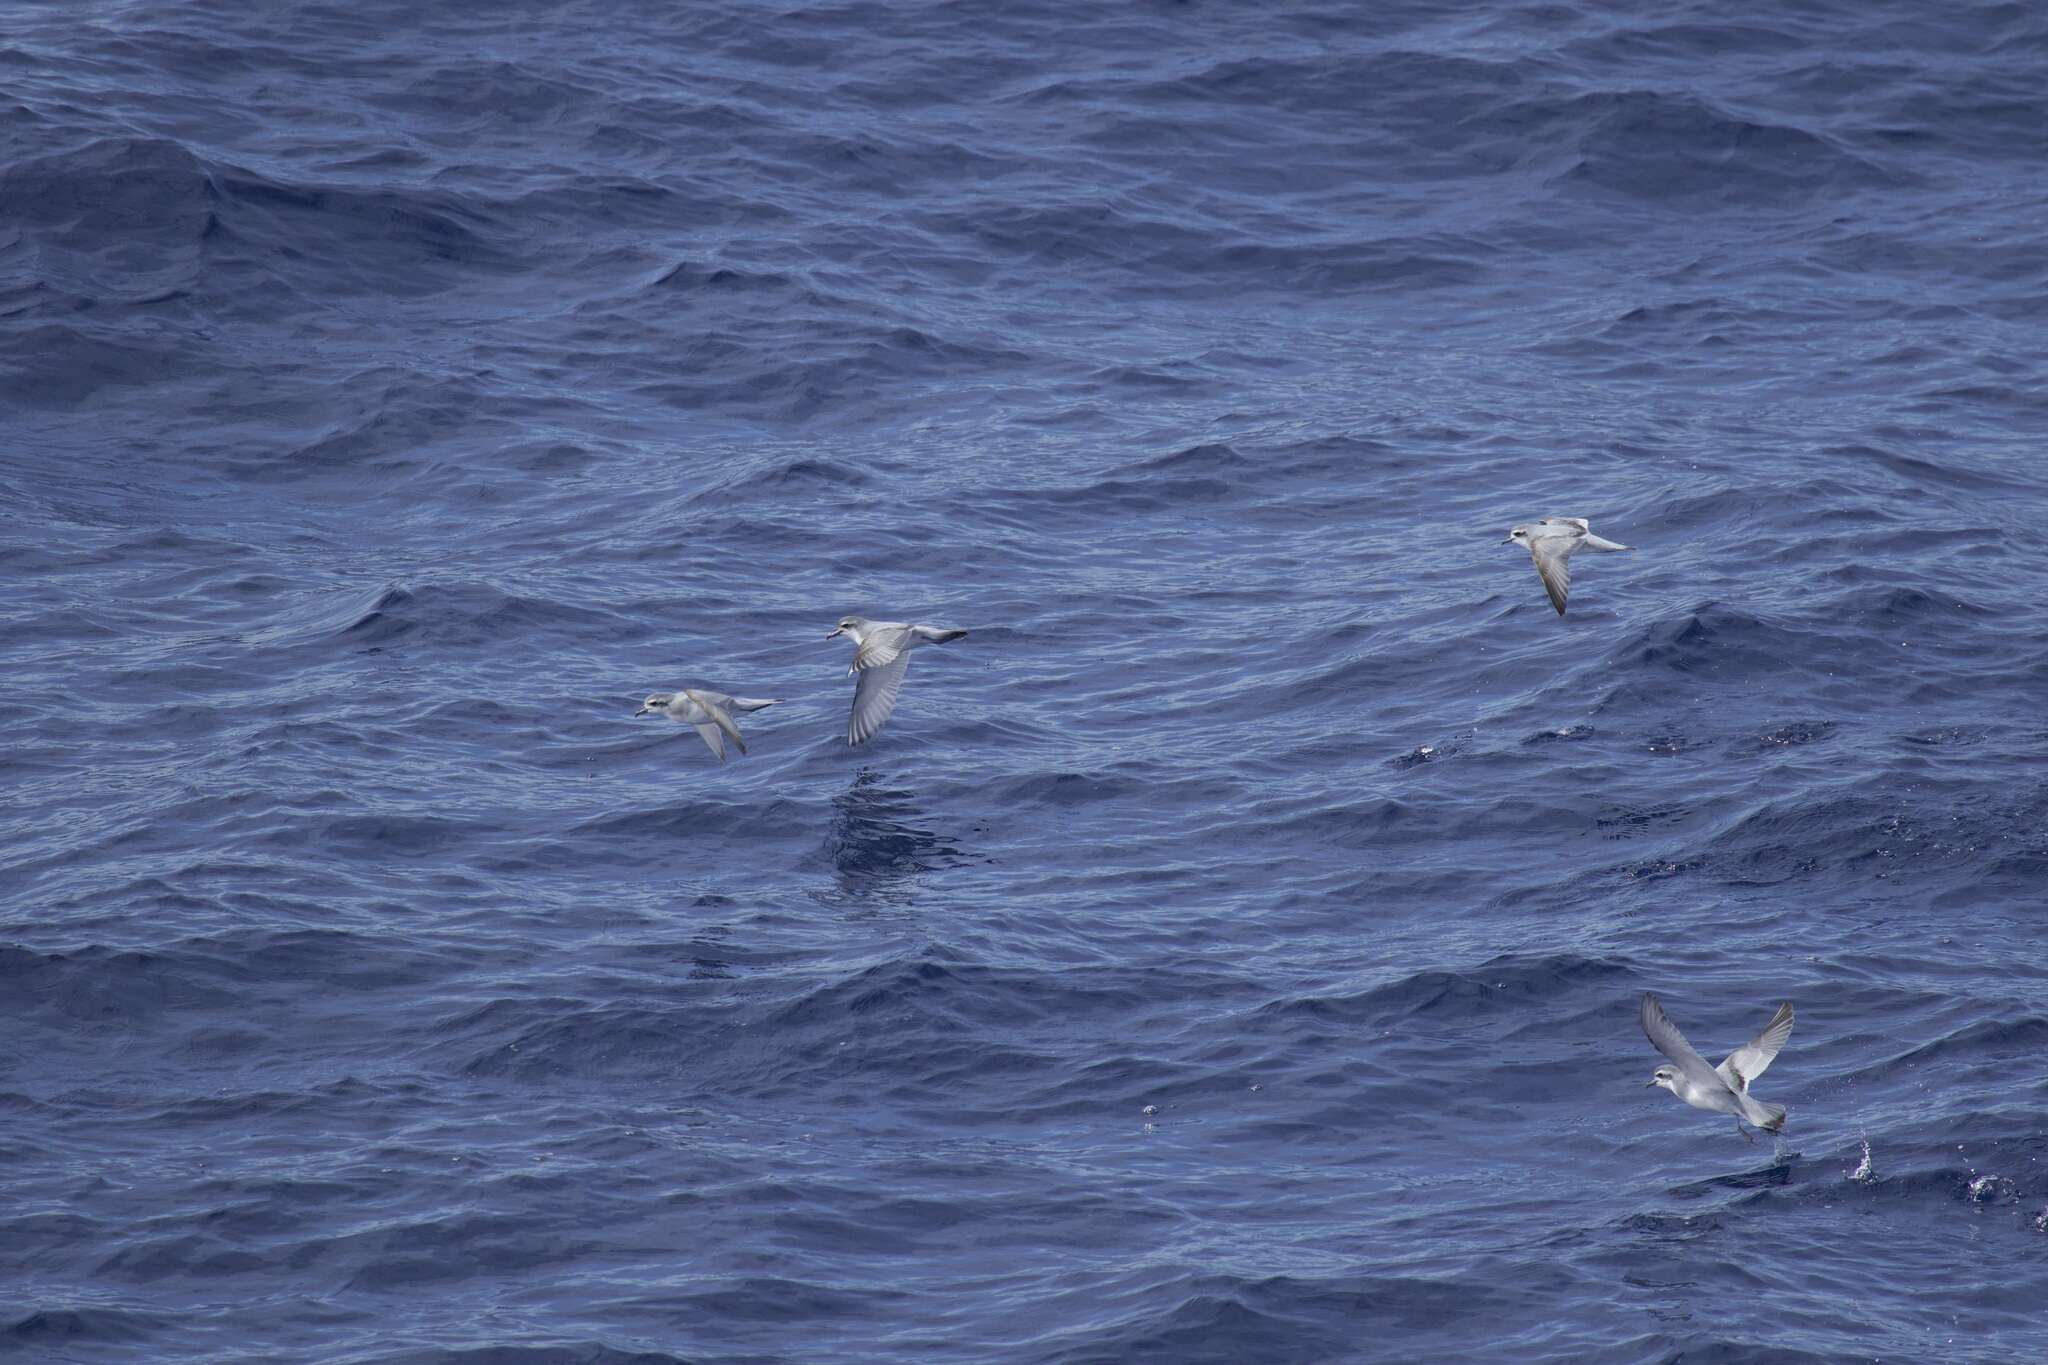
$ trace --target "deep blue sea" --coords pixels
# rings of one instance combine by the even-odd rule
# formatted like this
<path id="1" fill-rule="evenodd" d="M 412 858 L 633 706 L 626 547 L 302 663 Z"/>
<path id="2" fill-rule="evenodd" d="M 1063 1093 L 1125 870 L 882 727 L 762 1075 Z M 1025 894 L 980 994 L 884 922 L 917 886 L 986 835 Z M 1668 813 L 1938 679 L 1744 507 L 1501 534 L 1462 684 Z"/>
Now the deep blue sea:
<path id="1" fill-rule="evenodd" d="M 25 1361 L 499 1365 L 1214 1362 L 2030 1362 L 2048 1349 L 2048 7 L 1913 0 L 1223 0 L 408 2 L 11 0 L 0 13 L 0 1352 Z M 1775 1141 L 1650 1089 L 1645 989 L 1716 1059 L 1794 1001 L 1793 1038 L 1755 1093 L 1792 1111 Z M 888 728 L 849 748 L 846 614 L 969 628 L 918 656 Z M 720 765 L 686 726 L 633 715 L 643 695 L 688 684 L 784 701 L 741 720 L 751 752 Z M 1581 556 L 1561 619 L 1507 528 L 1546 514 L 1581 516 L 1633 553 Z"/>

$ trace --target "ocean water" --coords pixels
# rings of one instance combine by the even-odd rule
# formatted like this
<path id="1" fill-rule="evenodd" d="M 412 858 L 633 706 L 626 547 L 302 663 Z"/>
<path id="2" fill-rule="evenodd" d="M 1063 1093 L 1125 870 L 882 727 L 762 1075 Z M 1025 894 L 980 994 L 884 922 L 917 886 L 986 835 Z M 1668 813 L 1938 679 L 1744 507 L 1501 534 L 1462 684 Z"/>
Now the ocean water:
<path id="1" fill-rule="evenodd" d="M 0 1356 L 35 1361 L 601 1362 L 2024 1361 L 2048 1356 L 2048 637 L 2043 434 L 2048 412 L 2048 11 L 2029 5 L 1836 0 L 1154 3 L 57 3 L 0 9 Z M 1646 989 L 1716 1058 L 1792 999 L 1798 1026 L 1757 1093 L 1792 1110 L 1776 1142 L 1643 1087 L 1658 1061 L 1635 1022 Z M 847 612 L 970 628 L 916 659 L 895 717 L 870 746 L 845 745 Z M 720 766 L 685 727 L 632 716 L 642 694 L 691 683 L 784 701 L 742 721 L 752 752 Z M 1583 516 L 1634 553 L 1583 557 L 1561 620 L 1505 529 L 1549 512 Z"/>

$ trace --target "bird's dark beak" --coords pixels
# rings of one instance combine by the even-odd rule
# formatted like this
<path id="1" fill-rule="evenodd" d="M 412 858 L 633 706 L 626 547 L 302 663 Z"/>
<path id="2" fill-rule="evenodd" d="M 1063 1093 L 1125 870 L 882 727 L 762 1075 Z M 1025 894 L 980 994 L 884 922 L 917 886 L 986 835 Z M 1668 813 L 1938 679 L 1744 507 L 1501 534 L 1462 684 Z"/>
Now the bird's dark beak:
<path id="1" fill-rule="evenodd" d="M 844 627 L 839 627 L 823 638 L 828 641 L 845 633 Z"/>
<path id="2" fill-rule="evenodd" d="M 1646 1088 L 1654 1088 L 1658 1085 L 1658 1081 L 1653 1078 L 1650 1082 L 1646 1083 Z"/>
<path id="3" fill-rule="evenodd" d="M 1502 545 L 1511 544 L 1515 543 L 1515 538 L 1511 535 L 1503 539 Z"/>
<path id="4" fill-rule="evenodd" d="M 655 709 L 644 705 L 634 713 L 635 717 L 646 714 Z"/>

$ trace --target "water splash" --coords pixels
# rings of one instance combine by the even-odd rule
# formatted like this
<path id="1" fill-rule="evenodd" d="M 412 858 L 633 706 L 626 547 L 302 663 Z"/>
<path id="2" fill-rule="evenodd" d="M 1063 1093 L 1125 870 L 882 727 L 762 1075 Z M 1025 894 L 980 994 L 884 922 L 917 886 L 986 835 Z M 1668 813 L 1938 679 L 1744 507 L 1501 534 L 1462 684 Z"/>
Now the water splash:
<path id="1" fill-rule="evenodd" d="M 2007 1182 L 1994 1175 L 1987 1174 L 1973 1178 L 1967 1188 L 1968 1198 L 1973 1202 L 1983 1203 L 1992 1201 L 2000 1196 Z"/>

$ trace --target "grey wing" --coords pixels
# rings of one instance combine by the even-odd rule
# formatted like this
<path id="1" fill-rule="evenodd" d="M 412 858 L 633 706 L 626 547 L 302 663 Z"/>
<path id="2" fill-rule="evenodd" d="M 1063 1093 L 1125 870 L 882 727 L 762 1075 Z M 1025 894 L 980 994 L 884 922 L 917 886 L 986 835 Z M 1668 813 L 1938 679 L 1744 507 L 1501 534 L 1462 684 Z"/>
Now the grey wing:
<path id="1" fill-rule="evenodd" d="M 1570 582 L 1570 574 L 1568 561 L 1570 542 L 1561 537 L 1546 537 L 1532 540 L 1530 546 L 1533 561 L 1552 604 L 1559 615 L 1565 614 Z"/>
<path id="2" fill-rule="evenodd" d="M 1640 1005 L 1640 1019 L 1645 1034 L 1656 1048 L 1695 1081 L 1706 1081 L 1717 1076 L 1716 1072 L 1690 1044 L 1665 1013 L 1654 994 L 1645 991 Z"/>
<path id="3" fill-rule="evenodd" d="M 1557 516 L 1547 516 L 1540 519 L 1538 524 L 1548 526 L 1564 526 L 1575 527 L 1580 533 L 1590 533 L 1590 524 L 1587 519 L 1581 518 Z"/>
<path id="4" fill-rule="evenodd" d="M 695 690 L 686 690 L 685 695 L 694 701 L 710 717 L 710 726 L 700 723 L 695 726 L 702 735 L 709 727 L 714 735 L 721 730 L 730 739 L 743 755 L 747 752 L 745 743 L 733 720 L 720 703 L 727 699 L 718 694 Z M 713 745 L 714 751 L 723 760 L 722 745 Z M 707 743 L 711 743 L 711 737 L 707 735 Z"/>
<path id="5" fill-rule="evenodd" d="M 693 727 L 720 762 L 725 762 L 725 754 L 723 740 L 719 727 L 713 723 L 695 723 Z"/>
<path id="6" fill-rule="evenodd" d="M 1790 1002 L 1781 1004 L 1769 1023 L 1747 1044 L 1731 1053 L 1716 1070 L 1718 1075 L 1735 1091 L 1742 1091 L 1768 1068 L 1788 1039 L 1794 1023 L 1794 1012 Z"/>
<path id="7" fill-rule="evenodd" d="M 895 626 L 873 630 L 864 637 L 856 652 L 850 671 L 856 673 L 885 667 L 903 656 L 911 631 L 908 626 Z"/>
<path id="8" fill-rule="evenodd" d="M 848 739 L 850 745 L 859 745 L 876 733 L 892 712 L 906 672 L 909 657 L 907 652 L 895 653 L 886 663 L 860 670 L 849 722 Z"/>

